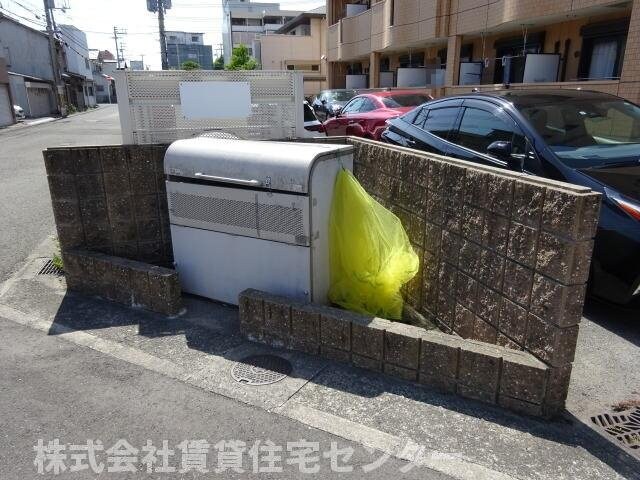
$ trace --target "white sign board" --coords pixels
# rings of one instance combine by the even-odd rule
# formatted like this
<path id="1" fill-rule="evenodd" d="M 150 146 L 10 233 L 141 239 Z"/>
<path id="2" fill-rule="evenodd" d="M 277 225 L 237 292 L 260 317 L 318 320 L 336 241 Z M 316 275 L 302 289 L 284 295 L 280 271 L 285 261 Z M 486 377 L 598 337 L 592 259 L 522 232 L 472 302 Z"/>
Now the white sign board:
<path id="1" fill-rule="evenodd" d="M 482 72 L 483 66 L 483 62 L 460 62 L 459 81 L 459 85 L 476 85 L 481 84 Z"/>
<path id="2" fill-rule="evenodd" d="M 230 119 L 247 118 L 251 113 L 251 95 L 249 82 L 209 81 L 203 82 L 180 82 L 179 86 L 181 103 L 183 116 L 189 120 L 216 119 Z"/>
<path id="3" fill-rule="evenodd" d="M 556 82 L 559 68 L 560 54 L 527 54 L 525 58 L 525 66 L 523 78 L 523 83 Z"/>

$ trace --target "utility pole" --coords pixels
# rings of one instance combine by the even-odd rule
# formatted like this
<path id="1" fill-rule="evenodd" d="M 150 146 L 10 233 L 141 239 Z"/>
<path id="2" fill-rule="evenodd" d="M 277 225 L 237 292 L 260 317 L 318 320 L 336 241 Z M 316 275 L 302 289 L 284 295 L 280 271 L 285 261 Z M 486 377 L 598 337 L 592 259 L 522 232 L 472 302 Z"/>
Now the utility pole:
<path id="1" fill-rule="evenodd" d="M 168 63 L 165 33 L 164 17 L 165 11 L 165 0 L 158 0 L 158 15 L 159 35 L 161 51 L 161 60 L 162 70 L 168 70 Z"/>
<path id="2" fill-rule="evenodd" d="M 116 51 L 117 69 L 121 68 L 121 61 L 124 61 L 124 45 L 122 41 L 118 41 L 121 36 L 126 34 L 128 32 L 124 29 L 120 29 L 115 26 L 113 28 Z"/>
<path id="3" fill-rule="evenodd" d="M 115 50 L 117 63 L 117 67 L 119 70 L 120 66 L 120 58 L 119 54 L 118 37 L 118 31 L 116 26 L 114 26 L 113 29 L 115 44 Z"/>
<path id="4" fill-rule="evenodd" d="M 62 99 L 62 93 L 64 90 L 58 57 L 56 50 L 54 32 L 54 21 L 53 16 L 54 0 L 43 0 L 46 17 L 47 32 L 49 43 L 50 55 L 52 64 L 54 79 L 55 92 L 54 96 L 57 112 L 64 117 L 66 116 L 66 108 Z"/>

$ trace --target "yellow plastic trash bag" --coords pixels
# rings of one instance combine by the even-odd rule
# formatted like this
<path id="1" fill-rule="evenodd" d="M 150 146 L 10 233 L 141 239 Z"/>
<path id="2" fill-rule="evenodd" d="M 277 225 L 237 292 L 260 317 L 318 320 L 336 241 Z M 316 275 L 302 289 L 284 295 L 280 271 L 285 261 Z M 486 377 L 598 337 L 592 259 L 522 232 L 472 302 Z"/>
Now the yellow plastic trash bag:
<path id="1" fill-rule="evenodd" d="M 403 301 L 400 291 L 401 286 L 415 276 L 419 267 L 419 260 L 411 245 L 400 219 L 373 199 L 361 186 L 351 172 L 343 169 L 338 173 L 332 202 L 330 218 L 330 253 L 331 283 L 328 297 L 332 302 L 349 310 L 390 319 L 401 319 Z"/>

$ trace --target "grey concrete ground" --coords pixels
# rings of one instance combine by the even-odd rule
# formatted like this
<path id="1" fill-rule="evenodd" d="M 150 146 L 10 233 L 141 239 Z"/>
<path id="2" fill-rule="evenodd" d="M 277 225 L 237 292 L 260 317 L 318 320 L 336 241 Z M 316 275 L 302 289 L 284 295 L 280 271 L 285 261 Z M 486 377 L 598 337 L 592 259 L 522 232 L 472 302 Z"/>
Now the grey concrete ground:
<path id="1" fill-rule="evenodd" d="M 304 439 L 318 443 L 321 451 L 329 451 L 331 442 L 337 442 L 340 449 L 354 449 L 349 464 L 354 472 L 341 474 L 332 471 L 328 459 L 321 460 L 321 478 L 362 478 L 363 470 L 383 456 L 381 452 L 369 452 L 359 445 L 288 419 L 197 388 L 129 363 L 4 319 L 0 315 L 0 338 L 12 340 L 0 350 L 0 389 L 4 392 L 0 396 L 0 476 L 4 479 L 23 479 L 36 477 L 34 446 L 39 438 L 46 442 L 58 437 L 61 443 L 86 443 L 87 439 L 101 440 L 107 449 L 119 439 L 124 439 L 138 449 L 149 439 L 159 447 L 165 439 L 176 452 L 169 465 L 181 469 L 180 451 L 176 446 L 185 439 L 207 439 L 212 446 L 222 440 L 239 440 L 251 446 L 256 440 L 272 442 L 285 448 L 287 443 Z M 244 462 L 245 473 L 229 472 L 206 476 L 210 478 L 301 478 L 297 466 L 280 463 L 284 471 L 280 473 L 254 473 L 251 460 L 246 454 Z M 390 457 L 383 465 L 369 473 L 366 478 L 387 479 L 399 474 L 409 463 Z M 447 476 L 417 466 L 402 478 L 445 480 Z M 144 471 L 118 478 L 201 478 L 205 475 L 185 474 L 148 474 Z M 94 472 L 90 470 L 82 472 L 65 472 L 56 478 L 95 478 Z M 210 452 L 208 460 L 209 470 L 217 464 L 217 458 Z"/>
<path id="2" fill-rule="evenodd" d="M 15 132 L 0 132 L 0 223 L 0 280 L 9 279 L 0 288 L 0 478 L 19 479 L 35 477 L 33 444 L 39 439 L 83 443 L 88 439 L 101 439 L 107 447 L 121 437 L 139 448 L 150 438 L 156 445 L 167 439 L 173 449 L 183 439 L 207 438 L 212 445 L 221 440 L 271 440 L 277 445 L 305 438 L 327 450 L 331 441 L 354 449 L 351 474 L 333 474 L 326 459 L 319 478 L 448 478 L 481 480 L 546 479 L 640 479 L 640 460 L 592 430 L 589 417 L 622 400 L 640 399 L 638 315 L 593 302 L 585 310 L 566 418 L 554 423 L 525 418 L 467 400 L 432 392 L 406 383 L 301 354 L 272 350 L 243 341 L 237 333 L 236 309 L 191 298 L 184 317 L 168 319 L 66 292 L 63 279 L 35 274 L 53 248 L 51 241 L 40 245 L 30 259 L 23 259 L 53 228 L 40 150 L 48 145 L 118 142 L 116 110 L 107 109 Z M 250 387 L 234 382 L 229 371 L 246 355 L 267 352 L 279 354 L 291 362 L 294 370 L 288 378 L 272 386 Z M 296 468 L 285 466 L 285 473 L 262 474 L 259 478 L 302 478 Z M 362 468 L 379 457 L 388 458 L 384 465 L 366 474 Z M 209 478 L 253 478 L 251 473 L 226 473 Z M 93 472 L 67 473 L 60 478 L 94 478 Z M 139 472 L 118 475 L 123 478 L 163 477 Z M 411 459 L 417 466 L 407 473 L 400 472 Z M 179 449 L 172 463 L 179 466 Z M 14 163 L 19 154 L 22 165 Z"/>
<path id="3" fill-rule="evenodd" d="M 43 124 L 31 126 L 20 125 L 14 128 L 0 130 L 0 282 L 4 281 L 31 252 L 42 239 L 53 231 L 54 227 L 44 165 L 41 152 L 47 147 L 68 145 L 107 144 L 122 143 L 116 106 L 106 105 L 90 112 L 73 115 L 67 118 Z"/>
<path id="4" fill-rule="evenodd" d="M 107 405 L 115 397 L 129 398 L 131 383 L 137 389 L 146 373 L 155 380 L 159 376 L 178 390 L 196 388 L 206 393 L 213 409 L 236 400 L 237 412 L 231 407 L 224 413 L 243 420 L 235 422 L 225 420 L 213 428 L 208 438 L 246 438 L 241 435 L 254 421 L 275 436 L 281 422 L 297 422 L 312 429 L 306 438 L 316 440 L 315 433 L 331 435 L 387 454 L 397 460 L 411 458 L 429 474 L 445 474 L 445 478 L 501 480 L 528 479 L 640 479 L 640 461 L 592 430 L 586 412 L 608 408 L 611 399 L 596 395 L 586 400 L 593 377 L 581 373 L 573 378 L 572 395 L 582 398 L 582 403 L 572 402 L 565 418 L 555 422 L 526 418 L 479 403 L 426 390 L 418 386 L 302 354 L 277 350 L 243 341 L 237 330 L 237 309 L 188 297 L 186 314 L 172 320 L 141 311 L 129 310 L 104 301 L 66 292 L 63 279 L 35 275 L 46 256 L 44 247 L 41 259 L 36 255 L 0 292 L 0 316 L 38 331 L 52 341 L 62 339 L 79 347 L 90 348 L 99 359 L 91 363 L 72 354 L 61 355 L 61 364 L 80 362 L 84 368 L 40 380 L 40 384 L 73 377 L 68 387 L 66 381 L 51 393 L 48 386 L 42 390 L 45 398 L 57 398 L 59 391 L 70 390 L 67 397 L 78 398 L 74 412 L 82 418 L 93 418 L 99 395 L 89 404 L 84 397 L 104 390 Z M 236 383 L 229 374 L 233 366 L 247 355 L 272 352 L 289 360 L 294 370 L 288 378 L 271 386 L 251 387 Z M 606 374 L 609 388 L 622 393 L 640 381 L 638 369 L 628 369 L 623 376 L 600 367 Z M 143 414 L 137 422 L 133 413 L 127 420 L 133 427 L 124 433 L 140 430 L 143 438 L 149 427 Z M 243 403 L 265 414 L 257 421 L 245 415 Z M 48 418 L 68 436 L 74 435 L 75 427 L 55 422 L 55 415 Z M 132 365 L 142 370 L 134 379 L 125 373 Z M 115 378 L 121 380 L 105 390 L 98 386 Z M 589 339 L 581 338 L 581 349 L 588 348 Z M 15 336 L 7 327 L 0 334 Z M 116 405 L 107 408 L 132 408 L 129 401 L 126 407 Z M 376 477 L 361 471 L 361 478 Z M 585 319 L 586 333 L 592 323 Z M 122 362 L 130 365 L 113 369 Z M 84 376 L 89 374 L 95 385 Z M 46 362 L 57 368 L 57 362 Z M 7 383 L 15 382 L 13 374 Z"/>

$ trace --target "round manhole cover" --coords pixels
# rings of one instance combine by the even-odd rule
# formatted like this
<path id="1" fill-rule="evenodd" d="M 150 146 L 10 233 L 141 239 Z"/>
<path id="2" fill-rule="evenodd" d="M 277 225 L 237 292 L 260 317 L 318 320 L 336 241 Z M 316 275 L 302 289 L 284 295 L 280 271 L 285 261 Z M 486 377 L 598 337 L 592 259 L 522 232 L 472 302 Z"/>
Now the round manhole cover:
<path id="1" fill-rule="evenodd" d="M 292 370 L 291 364 L 286 360 L 280 357 L 272 355 L 256 355 L 247 357 L 236 364 L 232 369 L 231 373 L 233 378 L 240 383 L 256 386 L 271 384 L 280 381 L 289 375 Z"/>

